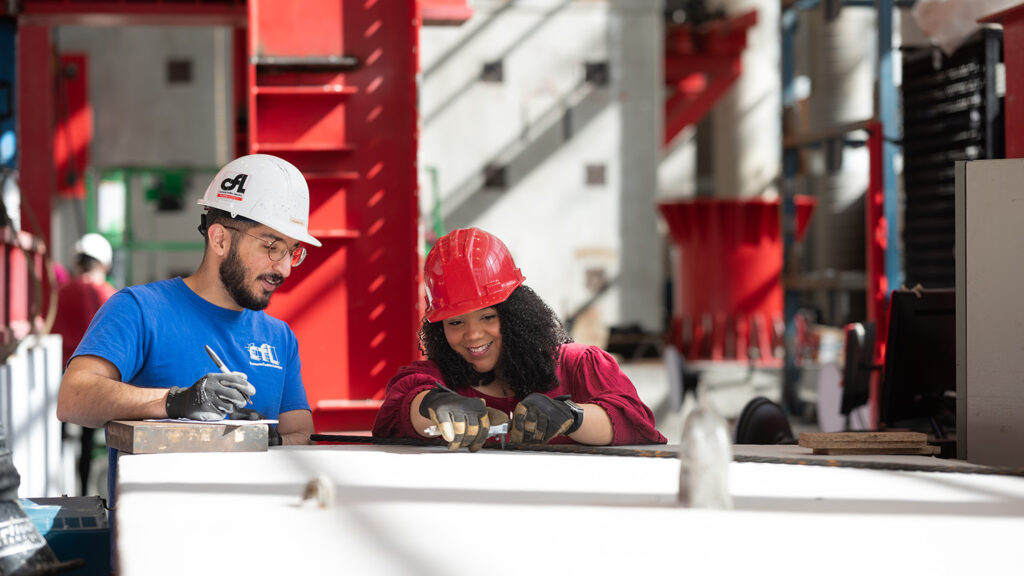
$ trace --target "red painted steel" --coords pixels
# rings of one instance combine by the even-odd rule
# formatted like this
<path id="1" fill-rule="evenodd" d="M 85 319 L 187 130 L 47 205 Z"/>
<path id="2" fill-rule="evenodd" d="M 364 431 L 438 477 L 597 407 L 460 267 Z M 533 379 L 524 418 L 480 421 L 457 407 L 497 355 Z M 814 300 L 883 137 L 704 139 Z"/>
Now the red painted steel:
<path id="1" fill-rule="evenodd" d="M 0 328 L 0 353 L 8 352 L 16 347 L 17 340 L 14 336 L 13 329 L 10 323 L 11 293 L 12 295 L 9 251 L 7 248 L 15 234 L 11 228 L 3 226 L 0 230 L 0 238 L 4 244 L 0 250 L 0 291 Z"/>
<path id="2" fill-rule="evenodd" d="M 299 338 L 303 363 L 303 375 L 318 431 L 366 429 L 372 421 L 387 382 L 397 369 L 417 357 L 416 332 L 420 315 L 418 238 L 416 84 L 418 35 L 415 0 L 304 1 L 256 0 L 250 1 L 249 51 L 254 60 L 248 67 L 249 151 L 276 154 L 294 163 L 308 177 L 311 199 L 310 232 L 323 242 L 277 293 L 268 312 L 289 322 Z M 354 68 L 330 65 L 343 57 L 354 57 L 359 64 Z"/>
<path id="3" fill-rule="evenodd" d="M 50 30 L 46 27 L 23 25 L 18 30 L 17 81 L 19 141 L 19 174 L 22 197 L 22 228 L 40 238 L 46 245 L 50 243 L 50 220 L 52 200 L 56 187 L 54 152 L 55 101 L 53 86 L 53 67 L 51 59 Z"/>
<path id="4" fill-rule="evenodd" d="M 742 72 L 742 53 L 746 46 L 746 37 L 748 29 L 757 23 L 757 11 L 751 11 L 739 16 L 724 20 L 711 21 L 696 27 L 685 25 L 673 27 L 666 30 L 664 65 L 665 82 L 669 90 L 669 96 L 665 105 L 665 128 L 663 144 L 667 145 L 685 128 L 700 121 L 711 109 L 717 100 L 727 92 Z"/>
<path id="5" fill-rule="evenodd" d="M 57 167 L 55 161 L 55 112 L 54 75 L 49 27 L 20 25 L 18 29 L 17 52 L 17 100 L 19 159 L 19 181 L 21 192 L 21 227 L 32 239 L 19 238 L 20 245 L 40 246 L 30 249 L 38 254 L 45 254 L 45 246 L 50 245 L 52 201 L 57 189 Z M 49 275 L 43 273 L 42 257 L 28 257 L 26 252 L 16 251 L 8 256 L 8 273 L 5 296 L 8 306 L 5 329 L 13 329 L 19 334 L 42 321 L 50 307 L 51 281 Z M 19 269 L 33 282 L 30 296 L 17 292 L 26 282 L 15 275 Z"/>
<path id="6" fill-rule="evenodd" d="M 45 245 L 36 237 L 24 231 L 18 232 L 8 227 L 2 227 L 0 231 L 0 283 L 3 287 L 0 338 L 0 353 L 5 357 L 12 353 L 20 340 L 31 333 L 42 333 L 44 326 L 43 298 L 46 277 L 44 262 L 46 251 Z"/>
<path id="7" fill-rule="evenodd" d="M 869 183 L 865 201 L 866 245 L 867 299 L 867 320 L 875 322 L 876 328 L 876 344 L 874 352 L 874 365 L 884 365 L 886 339 L 888 334 L 886 329 L 889 288 L 885 269 L 888 238 L 888 225 L 884 213 L 883 147 L 884 143 L 882 125 L 878 122 L 872 122 L 867 126 L 868 136 L 867 146 L 869 151 Z M 872 371 L 869 392 L 869 407 L 870 421 L 869 426 L 873 429 L 877 428 L 879 416 L 879 371 Z"/>
<path id="8" fill-rule="evenodd" d="M 58 0 L 21 0 L 20 14 L 26 16 L 58 15 L 63 17 L 76 16 L 92 17 L 108 15 L 121 16 L 166 16 L 177 15 L 206 17 L 211 16 L 245 16 L 247 0 Z"/>
<path id="9" fill-rule="evenodd" d="M 419 0 L 419 8 L 423 25 L 460 25 L 469 19 L 473 13 L 473 9 L 468 4 L 467 0 Z"/>
<path id="10" fill-rule="evenodd" d="M 868 134 L 867 146 L 869 153 L 869 185 L 866 198 L 866 232 L 867 246 L 866 256 L 869 293 L 868 294 L 867 320 L 881 323 L 886 317 L 886 303 L 889 291 L 885 269 L 885 256 L 888 239 L 888 227 L 884 212 L 883 156 L 883 135 L 881 123 L 873 122 L 866 127 Z M 888 334 L 880 333 L 876 340 L 882 346 Z"/>
<path id="11" fill-rule="evenodd" d="M 353 1 L 323 0 L 308 0 L 297 2 L 285 0 L 256 0 L 249 3 L 250 41 L 251 55 L 258 57 L 276 56 L 299 57 L 321 57 L 346 55 L 355 47 L 362 35 L 346 36 L 345 16 L 361 9 L 361 4 Z M 381 0 L 364 4 L 379 4 Z"/>
<path id="12" fill-rule="evenodd" d="M 780 280 L 783 263 L 783 252 L 780 222 L 780 200 L 704 198 L 660 203 L 659 207 L 678 251 L 677 274 L 674 284 L 675 309 L 671 339 L 688 360 L 752 360 L 762 365 L 781 365 L 783 358 L 774 354 L 781 349 L 783 330 L 783 292 Z M 815 205 L 813 198 L 797 197 L 797 238 L 801 237 Z M 748 353 L 753 348 L 759 349 L 759 357 L 751 358 Z"/>
<path id="13" fill-rule="evenodd" d="M 57 122 L 54 140 L 54 152 L 57 175 L 56 188 L 59 195 L 84 199 L 86 193 L 85 180 L 85 170 L 89 162 L 89 149 L 93 132 L 93 117 L 92 108 L 88 98 L 88 70 L 86 54 L 66 54 L 60 54 L 59 63 L 56 100 L 57 106 Z"/>
<path id="14" fill-rule="evenodd" d="M 1024 131 L 1018 130 L 1019 126 L 1024 126 L 1024 3 L 1006 10 L 981 18 L 978 22 L 1002 24 L 1003 28 L 1003 58 L 1005 65 L 1005 98 L 1004 102 L 1005 116 L 1005 150 L 1006 158 L 1024 158 Z"/>

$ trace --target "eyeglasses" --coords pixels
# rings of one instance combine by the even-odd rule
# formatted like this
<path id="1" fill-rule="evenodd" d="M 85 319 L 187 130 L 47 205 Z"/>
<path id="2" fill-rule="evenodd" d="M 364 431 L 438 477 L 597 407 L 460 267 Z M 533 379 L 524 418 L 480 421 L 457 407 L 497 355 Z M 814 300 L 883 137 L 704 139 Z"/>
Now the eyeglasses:
<path id="1" fill-rule="evenodd" d="M 260 241 L 265 243 L 264 246 L 267 250 L 268 256 L 272 261 L 277 262 L 282 260 L 286 255 L 290 256 L 291 267 L 297 267 L 303 262 L 307 255 L 305 247 L 301 245 L 292 250 L 288 249 L 283 241 L 279 240 L 273 240 L 268 243 L 267 239 L 251 234 L 245 230 L 221 224 L 224 227 L 234 231 L 241 232 Z"/>

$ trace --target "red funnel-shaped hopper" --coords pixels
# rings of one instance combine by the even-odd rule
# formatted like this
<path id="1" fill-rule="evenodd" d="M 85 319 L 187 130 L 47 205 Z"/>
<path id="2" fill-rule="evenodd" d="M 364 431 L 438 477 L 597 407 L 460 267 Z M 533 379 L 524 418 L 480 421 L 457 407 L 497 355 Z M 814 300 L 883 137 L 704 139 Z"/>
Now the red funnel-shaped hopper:
<path id="1" fill-rule="evenodd" d="M 783 244 L 780 224 L 781 200 L 702 198 L 661 203 L 659 208 L 667 223 L 677 251 L 672 341 L 687 359 L 756 361 L 762 364 L 777 364 L 782 361 L 774 352 L 781 349 L 783 328 L 783 292 L 780 280 L 783 261 Z M 795 200 L 797 210 L 796 233 L 798 239 L 803 236 L 815 204 L 814 198 L 798 196 Z"/>

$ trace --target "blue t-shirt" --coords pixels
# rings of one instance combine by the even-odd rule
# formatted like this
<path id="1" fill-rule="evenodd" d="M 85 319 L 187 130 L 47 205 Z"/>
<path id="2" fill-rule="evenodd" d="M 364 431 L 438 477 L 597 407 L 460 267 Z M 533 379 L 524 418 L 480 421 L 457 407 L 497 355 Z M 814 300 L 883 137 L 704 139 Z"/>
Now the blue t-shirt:
<path id="1" fill-rule="evenodd" d="M 245 373 L 256 390 L 249 407 L 270 419 L 277 419 L 280 413 L 295 410 L 310 410 L 301 378 L 301 368 L 296 337 L 286 323 L 263 312 L 246 309 L 235 311 L 216 306 L 197 295 L 179 278 L 122 289 L 110 298 L 99 310 L 73 356 L 94 355 L 110 361 L 121 372 L 121 380 L 137 386 L 155 388 L 188 387 L 206 374 L 220 372 L 203 346 L 208 344 L 230 370 Z"/>

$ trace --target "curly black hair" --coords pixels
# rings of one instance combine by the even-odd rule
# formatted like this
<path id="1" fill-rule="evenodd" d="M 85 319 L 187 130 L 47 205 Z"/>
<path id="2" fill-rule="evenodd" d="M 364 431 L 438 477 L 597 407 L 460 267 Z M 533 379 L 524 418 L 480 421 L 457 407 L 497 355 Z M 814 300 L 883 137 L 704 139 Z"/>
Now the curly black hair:
<path id="1" fill-rule="evenodd" d="M 491 383 L 499 374 L 509 384 L 516 397 L 522 398 L 534 392 L 549 390 L 557 386 L 556 370 L 560 345 L 573 341 L 555 314 L 531 288 L 521 285 L 504 301 L 494 306 L 499 318 L 502 341 L 501 354 L 496 370 L 483 374 L 479 373 L 454 350 L 450 346 L 445 338 L 443 321 L 430 323 L 424 320 L 419 332 L 420 348 L 427 358 L 438 365 L 448 386 L 457 389 Z"/>

